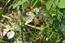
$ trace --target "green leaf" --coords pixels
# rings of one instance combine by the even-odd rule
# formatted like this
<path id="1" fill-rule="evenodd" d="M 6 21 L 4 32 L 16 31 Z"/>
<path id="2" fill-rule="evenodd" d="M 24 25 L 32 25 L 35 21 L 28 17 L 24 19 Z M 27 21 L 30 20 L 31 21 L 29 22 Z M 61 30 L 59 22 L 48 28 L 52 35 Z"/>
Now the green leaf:
<path id="1" fill-rule="evenodd" d="M 24 9 L 28 7 L 29 5 L 30 7 L 30 5 L 29 1 L 26 1 L 26 2 L 22 4 L 22 9 Z"/>
<path id="2" fill-rule="evenodd" d="M 60 0 L 59 4 L 58 5 L 59 8 L 65 8 L 65 0 Z"/>
<path id="3" fill-rule="evenodd" d="M 37 4 L 39 0 L 36 0 L 32 6 L 32 8 Z"/>
<path id="4" fill-rule="evenodd" d="M 59 2 L 59 0 L 55 0 L 55 5 L 57 6 Z"/>
<path id="5" fill-rule="evenodd" d="M 19 1 L 11 6 L 13 6 L 13 10 L 14 9 L 19 6 L 25 4 L 23 3 L 27 3 L 28 5 L 27 1 L 28 3 L 28 0 L 23 0 L 21 1 L 22 0 Z"/>
<path id="6" fill-rule="evenodd" d="M 5 10 L 1 9 L 0 10 L 0 18 L 4 12 L 3 11 Z"/>
<path id="7" fill-rule="evenodd" d="M 23 2 L 19 1 L 13 5 L 13 9 L 20 5 L 21 5 L 21 3 Z"/>
<path id="8" fill-rule="evenodd" d="M 49 10 L 50 10 L 50 9 L 53 4 L 53 1 L 55 0 L 48 0 L 46 4 L 46 9 Z"/>

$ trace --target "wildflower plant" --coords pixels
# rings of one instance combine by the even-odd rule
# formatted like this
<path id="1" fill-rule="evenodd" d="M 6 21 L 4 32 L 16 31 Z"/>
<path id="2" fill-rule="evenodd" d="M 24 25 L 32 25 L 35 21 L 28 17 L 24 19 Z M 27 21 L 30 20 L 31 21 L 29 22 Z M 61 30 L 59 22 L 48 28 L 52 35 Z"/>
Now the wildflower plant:
<path id="1" fill-rule="evenodd" d="M 1 0 L 0 2 L 3 2 L 1 3 L 5 2 L 5 5 L 3 9 L 4 10 L 0 9 L 0 12 L 1 10 L 0 14 L 2 18 L 1 22 L 1 26 L 2 24 L 5 28 L 2 29 L 2 27 L 0 27 L 1 28 L 0 33 L 1 33 L 0 36 L 2 34 L 3 35 L 0 39 L 1 39 L 0 42 L 4 42 L 5 43 L 5 42 L 8 43 L 6 42 L 13 43 L 17 41 L 23 43 L 21 42 L 26 43 L 60 43 L 64 42 L 65 38 L 64 40 L 65 36 L 65 32 L 64 34 L 65 30 L 64 27 L 65 29 L 65 3 L 64 5 L 65 1 L 65 0 L 16 0 L 10 1 L 12 0 L 8 0 L 6 1 L 8 2 L 4 1 Z M 16 12 L 13 11 L 10 15 L 8 14 L 9 15 L 4 15 L 4 13 L 3 13 L 6 9 L 4 8 L 7 8 L 8 11 L 11 11 L 11 9 L 14 9 Z M 11 3 L 11 4 L 8 3 L 12 2 Z"/>

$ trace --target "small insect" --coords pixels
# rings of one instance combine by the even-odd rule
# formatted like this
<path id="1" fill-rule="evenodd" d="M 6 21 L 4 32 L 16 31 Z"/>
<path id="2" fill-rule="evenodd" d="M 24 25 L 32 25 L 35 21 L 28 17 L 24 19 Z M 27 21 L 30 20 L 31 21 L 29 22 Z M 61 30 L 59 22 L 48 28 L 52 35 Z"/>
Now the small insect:
<path id="1" fill-rule="evenodd" d="M 43 23 L 43 18 L 41 18 L 38 16 L 36 16 L 33 20 L 35 26 L 39 26 L 38 27 L 42 25 Z"/>
<path id="2" fill-rule="evenodd" d="M 41 18 L 43 17 L 39 16 L 36 15 L 41 15 L 39 13 L 42 9 L 41 5 L 40 7 L 37 7 L 31 10 L 27 10 L 29 11 L 25 14 L 29 17 L 28 18 L 25 24 L 32 24 L 32 23 L 37 26 L 39 26 L 41 23 L 42 19 Z"/>
<path id="3" fill-rule="evenodd" d="M 34 10 L 33 10 L 35 15 L 34 20 L 33 19 L 34 23 L 35 26 L 40 26 L 42 22 L 43 25 L 42 20 L 43 22 L 43 15 L 39 12 L 41 12 L 42 8 L 41 6 L 38 7 L 34 8 Z"/>

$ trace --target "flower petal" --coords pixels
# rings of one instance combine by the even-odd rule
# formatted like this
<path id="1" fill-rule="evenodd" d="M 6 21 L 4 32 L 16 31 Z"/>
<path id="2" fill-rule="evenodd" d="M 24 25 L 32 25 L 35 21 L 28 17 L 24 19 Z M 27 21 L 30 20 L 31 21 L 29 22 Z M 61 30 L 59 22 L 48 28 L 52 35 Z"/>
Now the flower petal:
<path id="1" fill-rule="evenodd" d="M 13 38 L 15 34 L 14 31 L 11 31 L 7 33 L 7 35 L 8 39 L 12 39 Z"/>

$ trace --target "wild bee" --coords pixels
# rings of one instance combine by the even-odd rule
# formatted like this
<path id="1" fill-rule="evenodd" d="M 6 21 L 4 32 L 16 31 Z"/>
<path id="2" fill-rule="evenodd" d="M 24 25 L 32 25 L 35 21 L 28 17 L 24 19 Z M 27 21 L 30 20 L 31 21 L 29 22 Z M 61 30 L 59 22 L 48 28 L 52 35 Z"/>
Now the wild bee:
<path id="1" fill-rule="evenodd" d="M 34 19 L 33 22 L 34 20 L 34 25 L 36 26 L 40 26 L 44 23 L 42 23 L 43 21 L 43 17 L 44 17 L 42 13 L 41 15 L 42 6 L 38 6 L 40 7 L 36 7 L 33 11 L 35 15 Z"/>
<path id="2" fill-rule="evenodd" d="M 40 7 L 37 7 L 33 9 L 30 10 L 30 8 L 26 10 L 26 13 L 25 13 L 28 17 L 28 18 L 25 24 L 29 24 L 37 26 L 41 26 L 42 25 L 44 21 L 43 20 L 44 17 L 42 13 L 41 15 L 42 6 L 38 6 Z"/>
<path id="3" fill-rule="evenodd" d="M 43 23 L 43 16 L 39 15 L 41 16 L 35 16 L 33 20 L 35 26 L 41 26 Z"/>

